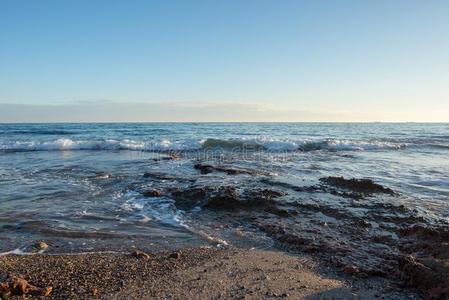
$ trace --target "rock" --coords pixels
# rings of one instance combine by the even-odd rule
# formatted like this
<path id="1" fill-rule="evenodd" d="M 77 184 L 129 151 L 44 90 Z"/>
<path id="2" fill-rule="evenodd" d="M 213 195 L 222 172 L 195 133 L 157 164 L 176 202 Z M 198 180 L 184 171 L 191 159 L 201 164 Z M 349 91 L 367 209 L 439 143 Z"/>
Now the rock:
<path id="1" fill-rule="evenodd" d="M 273 199 L 285 195 L 285 193 L 268 189 L 255 189 L 249 190 L 239 193 L 234 186 L 202 187 L 194 186 L 183 190 L 178 189 L 171 191 L 171 195 L 174 200 L 176 207 L 185 210 L 189 210 L 195 207 L 199 207 L 211 209 L 235 210 L 252 209 L 268 212 L 276 215 L 285 217 L 295 215 L 296 211 L 283 209 L 278 207 L 278 202 Z"/>
<path id="2" fill-rule="evenodd" d="M 347 266 L 341 270 L 343 271 L 343 272 L 348 275 L 355 275 L 359 273 L 359 269 L 357 267 L 353 266 Z"/>
<path id="3" fill-rule="evenodd" d="M 175 200 L 175 204 L 179 209 L 187 210 L 191 209 L 196 206 L 202 206 L 207 197 L 207 195 L 211 193 L 211 189 L 204 187 L 192 187 L 185 190 L 177 189 L 173 190 L 171 194 Z"/>
<path id="4" fill-rule="evenodd" d="M 142 196 L 149 197 L 160 197 L 162 194 L 160 190 L 154 189 L 150 189 L 152 190 L 147 190 L 142 193 L 144 195 Z"/>
<path id="5" fill-rule="evenodd" d="M 5 300 L 10 300 L 10 299 L 12 295 L 10 291 L 6 292 L 2 292 L 0 298 L 0 299 Z"/>
<path id="6" fill-rule="evenodd" d="M 41 242 L 38 242 L 36 246 L 37 246 L 38 249 L 43 250 L 47 249 L 49 246 L 48 244 L 43 241 L 39 241 Z"/>
<path id="7" fill-rule="evenodd" d="M 175 251 L 171 253 L 169 257 L 171 258 L 178 259 L 182 256 L 181 255 L 180 252 L 177 252 Z"/>
<path id="8" fill-rule="evenodd" d="M 233 168 L 221 166 L 215 166 L 207 164 L 198 163 L 194 165 L 194 168 L 200 170 L 201 174 L 206 174 L 214 172 L 214 171 L 221 172 L 225 173 L 229 175 L 237 175 L 242 174 L 253 175 L 257 175 L 258 173 L 257 171 L 248 169 L 238 168 Z"/>
<path id="9" fill-rule="evenodd" d="M 200 170 L 201 174 L 208 174 L 213 172 L 214 170 L 214 168 L 212 166 L 203 164 L 196 164 L 195 163 L 194 168 Z"/>
<path id="10" fill-rule="evenodd" d="M 168 156 L 161 156 L 153 159 L 153 161 L 162 161 L 175 160 L 180 159 L 180 156 L 178 154 L 174 153 L 169 153 Z"/>
<path id="11" fill-rule="evenodd" d="M 27 280 L 19 277 L 10 277 L 5 281 L 0 284 L 0 290 L 2 293 L 2 298 L 5 298 L 5 294 L 8 298 L 8 295 L 24 295 L 28 294 L 36 296 L 45 296 L 45 297 L 50 295 L 52 291 L 52 287 L 46 287 L 42 288 L 29 284 Z"/>
<path id="12" fill-rule="evenodd" d="M 396 195 L 396 193 L 391 189 L 375 183 L 369 179 L 358 179 L 354 178 L 350 179 L 346 179 L 343 177 L 333 177 L 332 176 L 328 177 L 320 178 L 320 181 L 328 185 L 329 185 L 349 190 L 359 193 L 383 193 L 391 195 Z"/>
<path id="13" fill-rule="evenodd" d="M 205 205 L 204 206 L 204 207 L 211 208 L 226 208 L 230 209 L 235 208 L 239 205 L 238 196 L 235 188 L 230 186 L 226 186 L 226 187 L 221 188 L 211 197 L 209 199 Z"/>
<path id="14" fill-rule="evenodd" d="M 173 176 L 167 174 L 155 172 L 145 172 L 142 177 L 145 178 L 150 178 L 160 180 L 176 180 L 177 178 Z"/>
<path id="15" fill-rule="evenodd" d="M 144 252 L 139 250 L 134 250 L 136 251 L 133 251 L 131 255 L 138 258 L 149 259 L 150 257 L 150 255 Z"/>
<path id="16" fill-rule="evenodd" d="M 449 261 L 435 259 L 430 257 L 419 259 L 410 255 L 401 258 L 399 261 L 399 267 L 402 273 L 402 276 L 405 282 L 411 287 L 418 289 L 426 294 L 429 299 L 449 299 Z"/>

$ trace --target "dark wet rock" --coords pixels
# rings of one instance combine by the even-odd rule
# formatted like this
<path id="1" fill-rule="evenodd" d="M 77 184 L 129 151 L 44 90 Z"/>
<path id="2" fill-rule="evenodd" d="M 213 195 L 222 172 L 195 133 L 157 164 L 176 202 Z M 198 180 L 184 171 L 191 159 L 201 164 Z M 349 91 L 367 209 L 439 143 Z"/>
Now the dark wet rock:
<path id="1" fill-rule="evenodd" d="M 309 203 L 295 202 L 291 204 L 297 207 L 303 211 L 314 212 L 319 213 L 339 219 L 352 221 L 354 223 L 361 222 L 359 223 L 363 223 L 367 222 L 363 218 L 357 217 L 349 211 L 325 205 L 314 203 Z M 364 225 L 369 226 L 368 223 Z"/>
<path id="2" fill-rule="evenodd" d="M 154 189 L 149 189 L 151 190 L 147 190 L 142 193 L 144 195 L 142 196 L 149 197 L 160 197 L 162 196 L 162 192 L 160 190 Z"/>
<path id="3" fill-rule="evenodd" d="M 193 187 L 182 190 L 176 190 L 172 192 L 172 196 L 175 200 L 176 207 L 186 210 L 191 209 L 198 206 L 210 209 L 224 209 L 228 210 L 249 209 L 259 209 L 275 212 L 273 213 L 285 214 L 285 212 L 277 209 L 277 203 L 274 199 L 285 194 L 277 191 L 261 189 L 246 191 L 239 193 L 234 186 L 221 186 L 216 188 L 206 187 Z"/>
<path id="4" fill-rule="evenodd" d="M 238 174 L 256 175 L 260 173 L 256 171 L 248 169 L 240 168 L 234 168 L 222 166 L 216 166 L 207 164 L 199 163 L 198 163 L 194 165 L 195 169 L 199 170 L 202 174 L 206 174 L 214 172 L 221 172 L 225 173 L 229 175 L 240 175 Z"/>
<path id="5" fill-rule="evenodd" d="M 18 277 L 10 277 L 3 281 L 0 285 L 0 289 L 3 298 L 6 295 L 27 295 L 27 294 L 35 296 L 43 296 L 45 297 L 50 295 L 52 291 L 52 287 L 38 287 L 31 284 L 26 280 L 22 278 Z"/>
<path id="6" fill-rule="evenodd" d="M 270 200 L 286 195 L 286 193 L 284 192 L 279 191 L 270 189 L 257 189 L 253 190 L 249 190 L 244 193 L 244 195 L 248 198 L 254 198 Z"/>
<path id="7" fill-rule="evenodd" d="M 430 299 L 449 299 L 449 261 L 441 260 L 430 258 L 422 258 L 420 259 L 413 256 L 406 256 L 400 259 L 399 265 L 401 272 L 402 270 L 403 280 L 411 287 L 420 290 Z"/>
<path id="8" fill-rule="evenodd" d="M 94 177 L 94 178 L 99 179 L 107 179 L 112 178 L 112 174 L 105 172 L 96 172 L 95 176 Z"/>
<path id="9" fill-rule="evenodd" d="M 360 272 L 358 268 L 355 266 L 347 266 L 342 269 L 343 273 L 347 274 L 348 275 L 352 275 L 350 276 L 358 274 Z"/>
<path id="10" fill-rule="evenodd" d="M 280 207 L 281 203 L 274 199 L 287 195 L 286 193 L 274 190 L 268 189 L 258 189 L 246 191 L 242 194 L 241 199 L 239 206 L 243 208 L 256 208 L 268 213 L 276 215 L 282 217 L 287 217 L 297 215 L 297 211 L 292 209 L 284 208 Z"/>
<path id="11" fill-rule="evenodd" d="M 182 190 L 176 190 L 172 192 L 172 196 L 175 200 L 176 206 L 184 210 L 189 210 L 197 206 L 201 207 L 212 208 L 228 208 L 226 209 L 235 208 L 238 204 L 238 196 L 236 191 L 234 187 L 230 186 L 222 186 L 217 188 L 207 187 L 193 187 Z"/>
<path id="12" fill-rule="evenodd" d="M 214 172 L 215 168 L 214 167 L 210 165 L 200 164 L 196 164 L 195 163 L 194 168 L 200 171 L 202 175 L 203 174 L 208 174 Z"/>
<path id="13" fill-rule="evenodd" d="M 177 259 L 181 258 L 181 253 L 179 251 L 176 251 L 172 252 L 169 256 L 170 258 Z"/>
<path id="14" fill-rule="evenodd" d="M 302 250 L 306 252 L 314 252 L 319 248 L 317 242 L 314 237 L 308 237 L 290 232 L 290 230 L 283 226 L 278 224 L 264 224 L 260 224 L 260 229 L 273 238 L 278 241 L 282 243 L 288 244 L 292 246 L 298 247 Z"/>
<path id="15" fill-rule="evenodd" d="M 367 209 L 371 211 L 376 211 L 386 213 L 407 213 L 416 214 L 417 212 L 416 210 L 412 210 L 407 208 L 403 205 L 396 205 L 391 203 L 379 202 L 371 202 L 367 203 L 352 203 L 352 206 L 358 208 L 363 208 Z"/>
<path id="16" fill-rule="evenodd" d="M 320 186 L 299 186 L 285 182 L 277 181 L 268 178 L 264 178 L 260 180 L 263 183 L 272 186 L 276 186 L 284 188 L 293 190 L 299 192 L 306 192 L 310 193 L 317 192 L 325 192 L 325 190 Z"/>
<path id="17" fill-rule="evenodd" d="M 298 187 L 298 186 L 288 183 L 274 180 L 270 178 L 263 178 L 259 181 L 262 183 L 272 186 L 276 186 L 285 188 L 290 189 L 294 189 Z"/>
<path id="18" fill-rule="evenodd" d="M 449 227 L 435 227 L 415 225 L 413 226 L 407 227 L 400 230 L 401 235 L 406 236 L 415 236 L 420 238 L 421 239 L 428 239 L 441 242 L 449 242 Z"/>
<path id="19" fill-rule="evenodd" d="M 145 178 L 152 178 L 162 180 L 167 180 L 174 179 L 174 177 L 166 174 L 158 173 L 149 172 L 145 172 L 142 177 Z"/>
<path id="20" fill-rule="evenodd" d="M 328 185 L 333 186 L 340 188 L 350 190 L 359 193 L 365 193 L 369 194 L 374 193 L 383 193 L 391 195 L 395 195 L 396 194 L 392 189 L 388 188 L 376 183 L 369 179 L 358 179 L 354 178 L 350 179 L 346 179 L 343 177 L 333 177 L 331 176 L 329 177 L 320 178 L 320 181 Z"/>
<path id="21" fill-rule="evenodd" d="M 383 234 L 385 235 L 377 234 L 375 234 L 377 235 L 372 236 L 371 240 L 372 242 L 381 244 L 393 246 L 397 243 L 398 239 L 396 236 L 396 238 L 392 235 Z"/>
<path id="22" fill-rule="evenodd" d="M 339 197 L 353 199 L 358 200 L 363 199 L 365 195 L 358 192 L 352 192 L 344 191 L 321 184 L 319 185 L 300 186 L 284 182 L 277 181 L 266 178 L 262 178 L 261 182 L 271 186 L 278 186 L 283 188 L 290 189 L 297 192 L 308 193 L 327 193 Z"/>
<path id="23" fill-rule="evenodd" d="M 217 208 L 232 209 L 236 208 L 239 204 L 237 190 L 233 187 L 228 186 L 226 187 L 221 188 L 216 192 L 218 193 L 213 194 L 204 205 L 204 207 L 209 208 Z"/>
<path id="24" fill-rule="evenodd" d="M 161 156 L 153 159 L 153 161 L 162 161 L 177 160 L 181 158 L 179 154 L 175 153 L 170 153 L 167 155 Z"/>
<path id="25" fill-rule="evenodd" d="M 321 184 L 305 186 L 301 186 L 279 181 L 273 180 L 269 178 L 264 178 L 259 182 L 272 186 L 278 186 L 286 189 L 290 189 L 297 192 L 308 193 L 326 193 L 335 196 L 349 199 L 360 200 L 364 199 L 366 196 L 370 196 L 375 193 L 385 193 L 391 195 L 396 195 L 396 193 L 390 189 L 375 183 L 368 179 L 346 179 L 342 177 L 326 177 L 320 179 Z"/>
<path id="26" fill-rule="evenodd" d="M 173 190 L 171 194 L 175 201 L 176 206 L 181 209 L 185 210 L 189 210 L 197 206 L 202 206 L 208 194 L 214 190 L 206 187 L 192 187 L 187 189 L 181 190 L 183 189 L 177 189 Z"/>
<path id="27" fill-rule="evenodd" d="M 294 210 L 288 209 L 280 208 L 276 206 L 269 206 L 265 208 L 264 211 L 281 217 L 292 217 L 298 215 L 298 212 Z"/>

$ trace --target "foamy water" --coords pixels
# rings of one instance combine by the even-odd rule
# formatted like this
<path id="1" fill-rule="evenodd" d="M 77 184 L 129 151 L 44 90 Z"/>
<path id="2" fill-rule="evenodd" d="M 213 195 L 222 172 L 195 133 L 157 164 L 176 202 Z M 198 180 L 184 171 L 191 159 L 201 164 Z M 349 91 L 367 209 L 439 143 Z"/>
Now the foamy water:
<path id="1" fill-rule="evenodd" d="M 0 252 L 18 249 L 35 240 L 57 240 L 56 244 L 69 251 L 82 250 L 89 251 L 142 245 L 163 248 L 194 244 L 226 244 L 229 240 L 222 233 L 224 224 L 210 224 L 202 219 L 206 212 L 199 207 L 188 211 L 180 209 L 169 192 L 194 186 L 217 187 L 228 185 L 242 189 L 266 188 L 267 179 L 299 186 L 318 183 L 320 177 L 335 176 L 369 178 L 398 192 L 399 197 L 374 199 L 408 207 L 429 221 L 449 221 L 449 124 L 294 124 L 255 123 L 197 124 L 156 124 L 0 124 Z M 203 174 L 193 167 L 199 161 L 253 171 L 255 175 L 231 175 L 221 172 Z M 147 197 L 144 192 L 153 189 L 169 191 L 159 197 Z M 289 191 L 289 200 L 310 199 L 309 195 L 293 194 Z M 317 195 L 315 201 L 335 201 Z"/>

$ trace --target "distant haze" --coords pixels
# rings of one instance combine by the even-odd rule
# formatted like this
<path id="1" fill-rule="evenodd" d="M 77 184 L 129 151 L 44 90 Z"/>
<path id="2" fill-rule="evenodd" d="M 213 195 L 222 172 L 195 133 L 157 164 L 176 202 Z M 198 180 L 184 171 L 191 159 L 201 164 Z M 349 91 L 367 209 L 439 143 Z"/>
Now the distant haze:
<path id="1" fill-rule="evenodd" d="M 172 121 L 389 121 L 449 122 L 449 1 L 386 0 L 372 1 L 307 1 L 286 0 L 172 1 L 59 1 L 55 0 L 25 1 L 4 0 L 0 5 L 0 122 L 83 122 Z"/>

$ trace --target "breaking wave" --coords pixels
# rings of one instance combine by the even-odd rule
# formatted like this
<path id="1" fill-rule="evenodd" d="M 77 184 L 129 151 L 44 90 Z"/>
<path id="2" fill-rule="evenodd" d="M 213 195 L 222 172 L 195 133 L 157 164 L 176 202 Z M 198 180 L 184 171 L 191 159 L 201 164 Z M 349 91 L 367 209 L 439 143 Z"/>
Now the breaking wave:
<path id="1" fill-rule="evenodd" d="M 213 139 L 174 141 L 166 140 L 155 141 L 115 140 L 111 139 L 105 140 L 75 140 L 62 138 L 57 140 L 40 142 L 34 141 L 24 141 L 4 142 L 0 144 L 0 151 L 9 152 L 32 151 L 65 151 L 88 150 L 119 150 L 142 151 L 189 151 L 213 148 L 229 149 L 230 150 L 235 149 L 277 151 L 313 151 L 318 150 L 341 151 L 358 151 L 381 150 L 397 150 L 405 147 L 405 144 L 381 141 L 368 141 L 336 139 L 316 140 L 292 140 L 270 139 L 266 138 L 262 139 Z"/>

